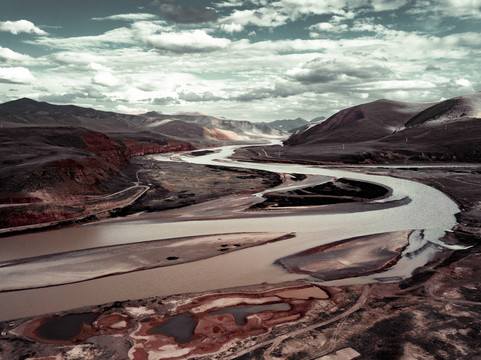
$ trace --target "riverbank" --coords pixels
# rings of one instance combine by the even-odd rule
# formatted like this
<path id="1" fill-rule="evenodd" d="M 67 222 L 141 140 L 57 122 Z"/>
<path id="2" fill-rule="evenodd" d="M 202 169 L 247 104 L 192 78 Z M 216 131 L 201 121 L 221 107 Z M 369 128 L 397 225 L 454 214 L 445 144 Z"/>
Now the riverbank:
<path id="1" fill-rule="evenodd" d="M 162 211 L 175 208 L 179 208 L 233 194 L 253 193 L 276 186 L 282 182 L 279 175 L 267 171 L 231 168 L 223 166 L 210 166 L 153 161 L 147 157 L 135 157 L 123 171 L 122 175 L 104 184 L 106 194 L 101 196 L 75 196 L 59 198 L 47 196 L 41 201 L 31 203 L 7 204 L 0 206 L 1 219 L 0 224 L 0 236 L 10 236 L 22 233 L 53 229 L 111 218 L 122 217 L 136 213 Z"/>

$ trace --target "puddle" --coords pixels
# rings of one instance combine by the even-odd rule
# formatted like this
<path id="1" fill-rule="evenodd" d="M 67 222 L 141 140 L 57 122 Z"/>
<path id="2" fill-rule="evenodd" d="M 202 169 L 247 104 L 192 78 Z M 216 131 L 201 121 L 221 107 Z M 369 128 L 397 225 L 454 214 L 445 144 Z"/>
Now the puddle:
<path id="1" fill-rule="evenodd" d="M 91 325 L 99 315 L 92 313 L 80 313 L 78 314 L 71 314 L 59 317 L 52 318 L 46 321 L 35 330 L 35 334 L 39 337 L 46 340 L 61 341 L 70 341 L 77 337 L 80 333 L 84 324 Z"/>
<path id="2" fill-rule="evenodd" d="M 276 303 L 274 304 L 263 305 L 245 306 L 239 306 L 227 308 L 216 311 L 209 313 L 212 315 L 226 314 L 227 313 L 232 314 L 235 318 L 236 323 L 239 325 L 245 325 L 245 317 L 250 314 L 257 313 L 268 310 L 273 311 L 289 311 L 292 307 L 287 303 Z"/>
<path id="3" fill-rule="evenodd" d="M 188 313 L 184 313 L 177 315 L 173 316 L 164 323 L 154 327 L 147 332 L 150 334 L 155 334 L 173 337 L 176 342 L 180 344 L 188 342 L 194 339 L 193 332 L 196 324 L 194 318 Z"/>

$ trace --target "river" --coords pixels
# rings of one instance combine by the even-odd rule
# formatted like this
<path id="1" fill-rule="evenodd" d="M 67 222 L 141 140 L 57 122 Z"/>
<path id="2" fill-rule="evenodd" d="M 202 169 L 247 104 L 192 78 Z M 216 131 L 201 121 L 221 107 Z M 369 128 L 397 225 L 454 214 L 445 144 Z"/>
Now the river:
<path id="1" fill-rule="evenodd" d="M 413 270 L 429 261 L 439 248 L 445 246 L 439 239 L 456 224 L 455 214 L 460 210 L 454 202 L 438 190 L 416 182 L 384 176 L 376 176 L 315 166 L 236 162 L 228 159 L 237 146 L 228 146 L 208 155 L 193 157 L 186 154 L 165 154 L 154 157 L 159 161 L 186 161 L 199 164 L 210 164 L 266 170 L 281 173 L 298 173 L 324 176 L 330 178 L 344 177 L 381 184 L 392 189 L 390 196 L 380 202 L 388 202 L 409 198 L 400 205 L 373 210 L 348 213 L 317 213 L 225 219 L 171 219 L 163 221 L 156 218 L 155 214 L 139 218 L 131 217 L 122 221 L 102 222 L 38 233 L 14 236 L 0 239 L 0 261 L 103 246 L 188 236 L 242 232 L 296 232 L 295 238 L 246 249 L 199 261 L 124 274 L 74 284 L 35 289 L 0 293 L 0 321 L 114 301 L 219 289 L 263 283 L 275 283 L 303 278 L 307 275 L 289 274 L 281 267 L 274 264 L 275 260 L 319 245 L 353 237 L 402 230 L 415 230 L 401 260 L 389 270 L 378 274 L 326 283 L 336 285 L 385 281 L 396 281 L 410 276 Z M 222 207 L 223 198 L 209 203 L 213 207 Z"/>

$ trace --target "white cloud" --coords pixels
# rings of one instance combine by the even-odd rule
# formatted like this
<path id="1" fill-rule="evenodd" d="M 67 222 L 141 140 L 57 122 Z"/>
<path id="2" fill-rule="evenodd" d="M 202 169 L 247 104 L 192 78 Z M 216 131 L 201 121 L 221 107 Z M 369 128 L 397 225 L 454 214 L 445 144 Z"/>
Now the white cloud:
<path id="1" fill-rule="evenodd" d="M 27 20 L 20 20 L 16 21 L 10 21 L 0 22 L 0 31 L 9 32 L 16 35 L 22 33 L 30 33 L 38 35 L 47 35 L 47 33 L 33 24 L 33 23 Z"/>
<path id="2" fill-rule="evenodd" d="M 304 15 L 314 15 L 333 14 L 343 16 L 349 13 L 353 13 L 345 10 L 347 9 L 351 10 L 370 5 L 368 0 L 343 0 L 329 1 L 307 0 L 281 0 L 274 3 L 273 6 L 278 8 L 289 16 L 292 21 Z"/>
<path id="3" fill-rule="evenodd" d="M 404 6 L 408 3 L 408 0 L 372 0 L 371 4 L 375 11 L 387 11 L 394 10 L 400 8 Z"/>
<path id="4" fill-rule="evenodd" d="M 191 31 L 188 31 L 176 33 L 167 33 L 157 34 L 149 36 L 144 39 L 145 43 L 158 50 L 163 50 L 178 53 L 185 53 L 208 52 L 219 50 L 227 47 L 231 41 L 224 38 L 215 38 L 209 35 L 203 30 L 195 30 Z"/>
<path id="5" fill-rule="evenodd" d="M 348 30 L 348 25 L 346 24 L 339 24 L 335 23 L 333 24 L 329 22 L 323 22 L 310 26 L 309 28 L 310 32 L 310 36 L 314 38 L 322 37 L 323 34 L 328 33 L 337 33 L 344 32 Z"/>
<path id="6" fill-rule="evenodd" d="M 455 81 L 456 85 L 458 85 L 464 87 L 471 87 L 472 84 L 471 83 L 469 80 L 462 78 L 460 79 L 459 79 Z"/>
<path id="7" fill-rule="evenodd" d="M 129 14 L 121 14 L 98 18 L 92 18 L 92 20 L 99 21 L 111 20 L 112 21 L 134 21 L 132 22 L 139 21 L 156 19 L 157 17 L 156 15 L 148 13 L 131 13 Z"/>
<path id="8" fill-rule="evenodd" d="M 319 57 L 300 66 L 288 71 L 287 76 L 291 79 L 305 84 L 328 83 L 334 82 L 355 83 L 359 80 L 364 81 L 370 81 L 377 79 L 388 78 L 391 72 L 388 68 L 378 63 L 372 59 L 366 59 L 362 62 L 355 58 L 344 58 L 339 59 L 327 57 Z"/>
<path id="9" fill-rule="evenodd" d="M 29 84 L 35 81 L 34 77 L 28 69 L 23 67 L 11 67 L 7 68 L 0 68 L 0 82 L 6 83 L 17 84 Z"/>
<path id="10" fill-rule="evenodd" d="M 0 63 L 3 62 L 8 62 L 25 63 L 31 62 L 34 60 L 30 56 L 21 54 L 13 51 L 11 49 L 2 47 L 0 45 Z"/>
<path id="11" fill-rule="evenodd" d="M 215 4 L 216 7 L 220 8 L 237 7 L 244 5 L 242 1 L 235 0 L 231 0 L 229 1 L 225 1 L 218 3 Z"/>
<path id="12" fill-rule="evenodd" d="M 415 14 L 426 17 L 426 14 L 433 14 L 437 17 L 441 16 L 448 17 L 455 17 L 467 19 L 481 19 L 481 0 L 426 0 L 413 3 L 412 7 L 408 9 L 408 13 Z"/>
<path id="13" fill-rule="evenodd" d="M 222 20 L 223 23 L 232 23 L 239 24 L 245 26 L 249 25 L 253 25 L 261 27 L 276 27 L 284 24 L 289 20 L 289 16 L 278 9 L 265 7 L 257 10 L 237 10 L 233 12 L 230 16 Z"/>
<path id="14" fill-rule="evenodd" d="M 93 54 L 82 52 L 60 52 L 54 54 L 50 57 L 53 61 L 61 65 L 74 66 L 87 66 L 93 63 L 95 64 L 105 61 L 102 57 Z"/>
<path id="15" fill-rule="evenodd" d="M 92 83 L 103 86 L 108 87 L 114 87 L 119 85 L 120 81 L 114 76 L 109 72 L 103 71 L 99 71 L 92 79 Z"/>
<path id="16" fill-rule="evenodd" d="M 433 2 L 433 10 L 439 11 L 443 12 L 446 16 L 473 18 L 481 18 L 481 0 L 438 0 Z"/>
<path id="17" fill-rule="evenodd" d="M 26 43 L 31 44 L 44 46 L 56 50 L 67 50 L 81 52 L 88 50 L 105 49 L 106 44 L 135 44 L 136 40 L 134 36 L 134 32 L 129 28 L 121 27 L 123 28 L 117 28 L 100 35 L 92 36 L 85 36 L 61 38 L 47 37 L 38 38 L 38 39 L 30 41 L 25 41 Z"/>
<path id="18" fill-rule="evenodd" d="M 225 24 L 221 24 L 221 29 L 225 32 L 229 33 L 240 32 L 244 30 L 244 27 L 240 24 L 232 23 L 229 23 Z"/>

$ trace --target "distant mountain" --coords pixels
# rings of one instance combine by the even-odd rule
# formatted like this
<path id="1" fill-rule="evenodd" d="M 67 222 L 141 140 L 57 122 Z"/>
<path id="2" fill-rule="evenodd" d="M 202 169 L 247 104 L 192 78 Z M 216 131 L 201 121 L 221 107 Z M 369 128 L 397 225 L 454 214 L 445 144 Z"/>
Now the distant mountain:
<path id="1" fill-rule="evenodd" d="M 246 121 L 225 120 L 202 114 L 194 114 L 166 115 L 154 111 L 139 115 L 133 115 L 102 111 L 70 105 L 54 105 L 44 102 L 38 102 L 31 99 L 25 98 L 0 104 L 0 123 L 9 126 L 29 125 L 42 126 L 78 126 L 105 133 L 115 138 L 123 137 L 134 138 L 139 134 L 144 138 L 149 136 L 154 138 L 160 134 L 181 139 L 194 140 L 199 142 L 217 140 L 246 140 L 267 137 L 284 137 L 288 134 L 266 125 L 256 124 Z M 176 121 L 169 125 L 169 121 Z"/>
<path id="2" fill-rule="evenodd" d="M 415 161 L 452 161 L 477 162 L 481 161 L 481 91 L 435 103 L 425 104 L 400 102 L 383 99 L 342 110 L 316 125 L 310 125 L 306 129 L 298 131 L 285 141 L 283 147 L 265 147 L 264 152 L 251 148 L 251 154 L 267 154 L 267 157 L 293 161 L 360 163 L 405 163 Z"/>
<path id="3" fill-rule="evenodd" d="M 310 120 L 309 123 L 313 124 L 317 124 L 325 120 L 327 118 L 324 116 L 320 116 Z"/>
<path id="4" fill-rule="evenodd" d="M 299 127 L 291 129 L 289 132 L 292 134 L 298 134 L 303 132 L 316 125 L 320 123 L 326 119 L 324 116 L 319 116 L 321 117 L 317 117 L 311 120 L 305 124 Z"/>
<path id="5" fill-rule="evenodd" d="M 243 140 L 266 137 L 285 137 L 287 133 L 262 123 L 254 123 L 247 121 L 242 121 L 222 119 L 211 116 L 199 114 L 198 115 L 184 114 L 169 115 L 165 114 L 159 114 L 156 116 L 146 117 L 142 120 L 141 125 L 151 128 L 166 121 L 182 121 L 188 123 L 192 123 L 205 127 L 203 128 L 212 129 L 215 133 L 218 130 L 232 132 L 238 135 L 236 139 Z"/>
<path id="6" fill-rule="evenodd" d="M 182 133 L 182 138 L 196 140 L 201 139 L 224 140 L 240 140 L 244 138 L 234 131 L 224 130 L 212 127 L 205 127 L 194 122 L 190 122 L 179 120 L 172 120 L 168 119 L 153 122 L 148 125 L 148 128 L 168 136 L 178 136 Z"/>
<path id="7" fill-rule="evenodd" d="M 80 126 L 95 130 L 106 131 L 113 129 L 136 130 L 135 121 L 136 115 L 129 115 L 103 111 L 71 105 L 55 105 L 44 102 L 38 102 L 34 100 L 25 98 L 0 104 L 0 122 L 34 125 Z"/>
<path id="8" fill-rule="evenodd" d="M 302 118 L 298 118 L 294 119 L 291 119 L 277 120 L 270 122 L 265 122 L 261 123 L 282 131 L 292 133 L 292 130 L 303 126 L 309 123 L 308 121 Z"/>

